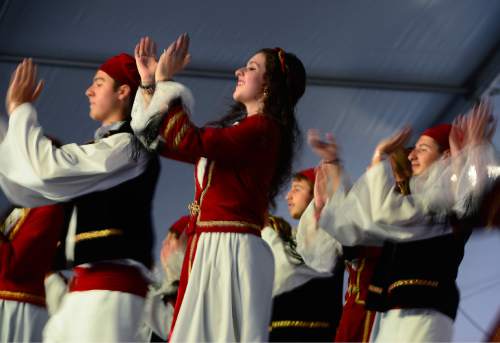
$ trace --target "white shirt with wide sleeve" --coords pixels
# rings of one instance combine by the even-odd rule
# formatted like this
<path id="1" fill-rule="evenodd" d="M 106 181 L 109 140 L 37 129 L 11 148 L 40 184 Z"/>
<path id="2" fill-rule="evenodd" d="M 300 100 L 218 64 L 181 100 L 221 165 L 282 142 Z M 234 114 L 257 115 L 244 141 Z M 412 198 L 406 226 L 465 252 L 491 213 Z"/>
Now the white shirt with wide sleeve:
<path id="1" fill-rule="evenodd" d="M 311 201 L 301 217 L 298 227 L 296 239 L 297 241 L 297 251 L 302 257 L 307 265 L 319 272 L 328 272 L 334 269 L 338 262 L 342 260 L 343 250 L 341 244 L 325 230 L 319 226 L 314 214 L 314 201 Z"/>
<path id="2" fill-rule="evenodd" d="M 426 199 L 420 196 L 404 196 L 395 192 L 394 187 L 395 183 L 390 165 L 386 162 L 382 162 L 368 170 L 353 186 L 342 201 L 329 201 L 322 210 L 318 225 L 323 228 L 342 245 L 351 246 L 360 245 L 381 246 L 385 240 L 402 241 L 418 240 L 446 234 L 451 230 L 440 213 L 434 218 L 430 217 L 429 208 Z"/>
<path id="3" fill-rule="evenodd" d="M 145 170 L 149 157 L 144 149 L 140 149 L 137 156 L 133 156 L 133 135 L 128 133 L 119 133 L 86 145 L 68 144 L 57 149 L 44 134 L 37 120 L 37 113 L 34 107 L 29 103 L 24 103 L 16 108 L 9 118 L 8 129 L 4 139 L 0 144 L 0 185 L 8 198 L 14 203 L 26 207 L 35 207 L 56 202 L 63 202 L 85 194 L 107 189 L 139 175 Z"/>
<path id="4" fill-rule="evenodd" d="M 331 270 L 319 272 L 311 268 L 305 264 L 300 264 L 296 262 L 287 254 L 284 241 L 280 238 L 278 233 L 270 227 L 266 225 L 261 232 L 261 237 L 268 244 L 272 251 L 275 263 L 275 270 L 273 288 L 273 297 L 296 288 L 304 284 L 314 278 L 323 277 L 327 277 L 332 275 Z"/>

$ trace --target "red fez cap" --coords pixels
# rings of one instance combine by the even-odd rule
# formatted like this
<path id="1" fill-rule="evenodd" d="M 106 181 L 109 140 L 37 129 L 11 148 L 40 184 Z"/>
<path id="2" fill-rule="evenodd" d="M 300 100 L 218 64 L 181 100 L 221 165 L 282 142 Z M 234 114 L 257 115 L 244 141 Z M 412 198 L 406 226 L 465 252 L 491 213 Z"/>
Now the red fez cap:
<path id="1" fill-rule="evenodd" d="M 171 225 L 170 230 L 170 231 L 175 233 L 179 235 L 181 235 L 186 228 L 187 228 L 189 221 L 189 216 L 184 216 L 179 219 L 173 224 Z"/>
<path id="2" fill-rule="evenodd" d="M 99 68 L 101 70 L 105 72 L 116 81 L 120 84 L 127 84 L 131 88 L 131 92 L 132 96 L 135 94 L 140 83 L 140 76 L 136 64 L 135 59 L 131 56 L 122 52 L 121 54 L 112 57 L 105 61 Z"/>
<path id="3" fill-rule="evenodd" d="M 449 137 L 452 126 L 449 124 L 442 124 L 429 128 L 422 133 L 422 135 L 428 136 L 434 139 L 440 147 L 441 149 L 446 150 L 450 148 L 449 143 Z"/>
<path id="4" fill-rule="evenodd" d="M 314 186 L 315 182 L 316 173 L 314 168 L 310 168 L 298 172 L 296 175 L 300 175 L 308 179 Z"/>

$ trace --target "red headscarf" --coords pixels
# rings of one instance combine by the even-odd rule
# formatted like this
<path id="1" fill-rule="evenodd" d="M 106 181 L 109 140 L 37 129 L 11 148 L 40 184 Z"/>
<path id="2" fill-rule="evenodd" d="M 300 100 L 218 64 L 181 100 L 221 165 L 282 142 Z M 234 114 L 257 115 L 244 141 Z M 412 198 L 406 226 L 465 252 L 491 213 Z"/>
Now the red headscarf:
<path id="1" fill-rule="evenodd" d="M 452 126 L 449 124 L 441 124 L 432 127 L 425 130 L 422 134 L 423 135 L 433 138 L 441 148 L 441 149 L 446 150 L 450 148 L 449 143 L 449 137 Z"/>
<path id="2" fill-rule="evenodd" d="M 131 56 L 122 52 L 121 54 L 112 57 L 105 61 L 99 68 L 102 71 L 106 73 L 116 81 L 120 84 L 127 84 L 131 88 L 131 92 L 132 96 L 135 94 L 140 83 L 140 76 L 136 64 L 135 59 Z"/>

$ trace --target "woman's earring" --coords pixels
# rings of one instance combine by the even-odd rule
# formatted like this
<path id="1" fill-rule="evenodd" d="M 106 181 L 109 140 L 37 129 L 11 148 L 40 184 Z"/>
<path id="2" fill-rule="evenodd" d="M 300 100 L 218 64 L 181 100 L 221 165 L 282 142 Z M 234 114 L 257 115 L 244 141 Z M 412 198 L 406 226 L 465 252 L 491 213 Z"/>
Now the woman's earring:
<path id="1" fill-rule="evenodd" d="M 269 94 L 269 89 L 266 87 L 265 86 L 263 93 L 265 98 L 266 97 L 267 98 Z"/>

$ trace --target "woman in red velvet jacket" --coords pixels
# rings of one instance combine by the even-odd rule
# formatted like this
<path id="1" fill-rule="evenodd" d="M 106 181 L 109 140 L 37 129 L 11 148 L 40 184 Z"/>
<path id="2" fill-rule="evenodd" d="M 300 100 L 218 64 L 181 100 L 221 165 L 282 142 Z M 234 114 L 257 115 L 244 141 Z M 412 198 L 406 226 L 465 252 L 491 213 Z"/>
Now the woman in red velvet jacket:
<path id="1" fill-rule="evenodd" d="M 280 49 L 262 49 L 249 60 L 246 65 L 235 72 L 237 83 L 232 97 L 237 104 L 227 116 L 210 126 L 198 128 L 189 119 L 189 111 L 192 100 L 189 90 L 180 84 L 170 81 L 174 74 L 183 69 L 189 60 L 188 47 L 189 39 L 184 33 L 165 50 L 157 63 L 154 57 L 154 43 L 148 38 L 142 39 L 136 48 L 136 59 L 141 76 L 143 91 L 138 94 L 134 105 L 132 125 L 136 134 L 147 147 L 157 149 L 163 156 L 195 164 L 195 197 L 189 207 L 191 216 L 188 231 L 189 239 L 182 272 L 171 337 L 171 341 L 267 341 L 274 270 L 272 253 L 260 236 L 268 207 L 289 177 L 295 146 L 299 133 L 295 117 L 295 106 L 305 90 L 305 69 L 297 57 Z"/>

